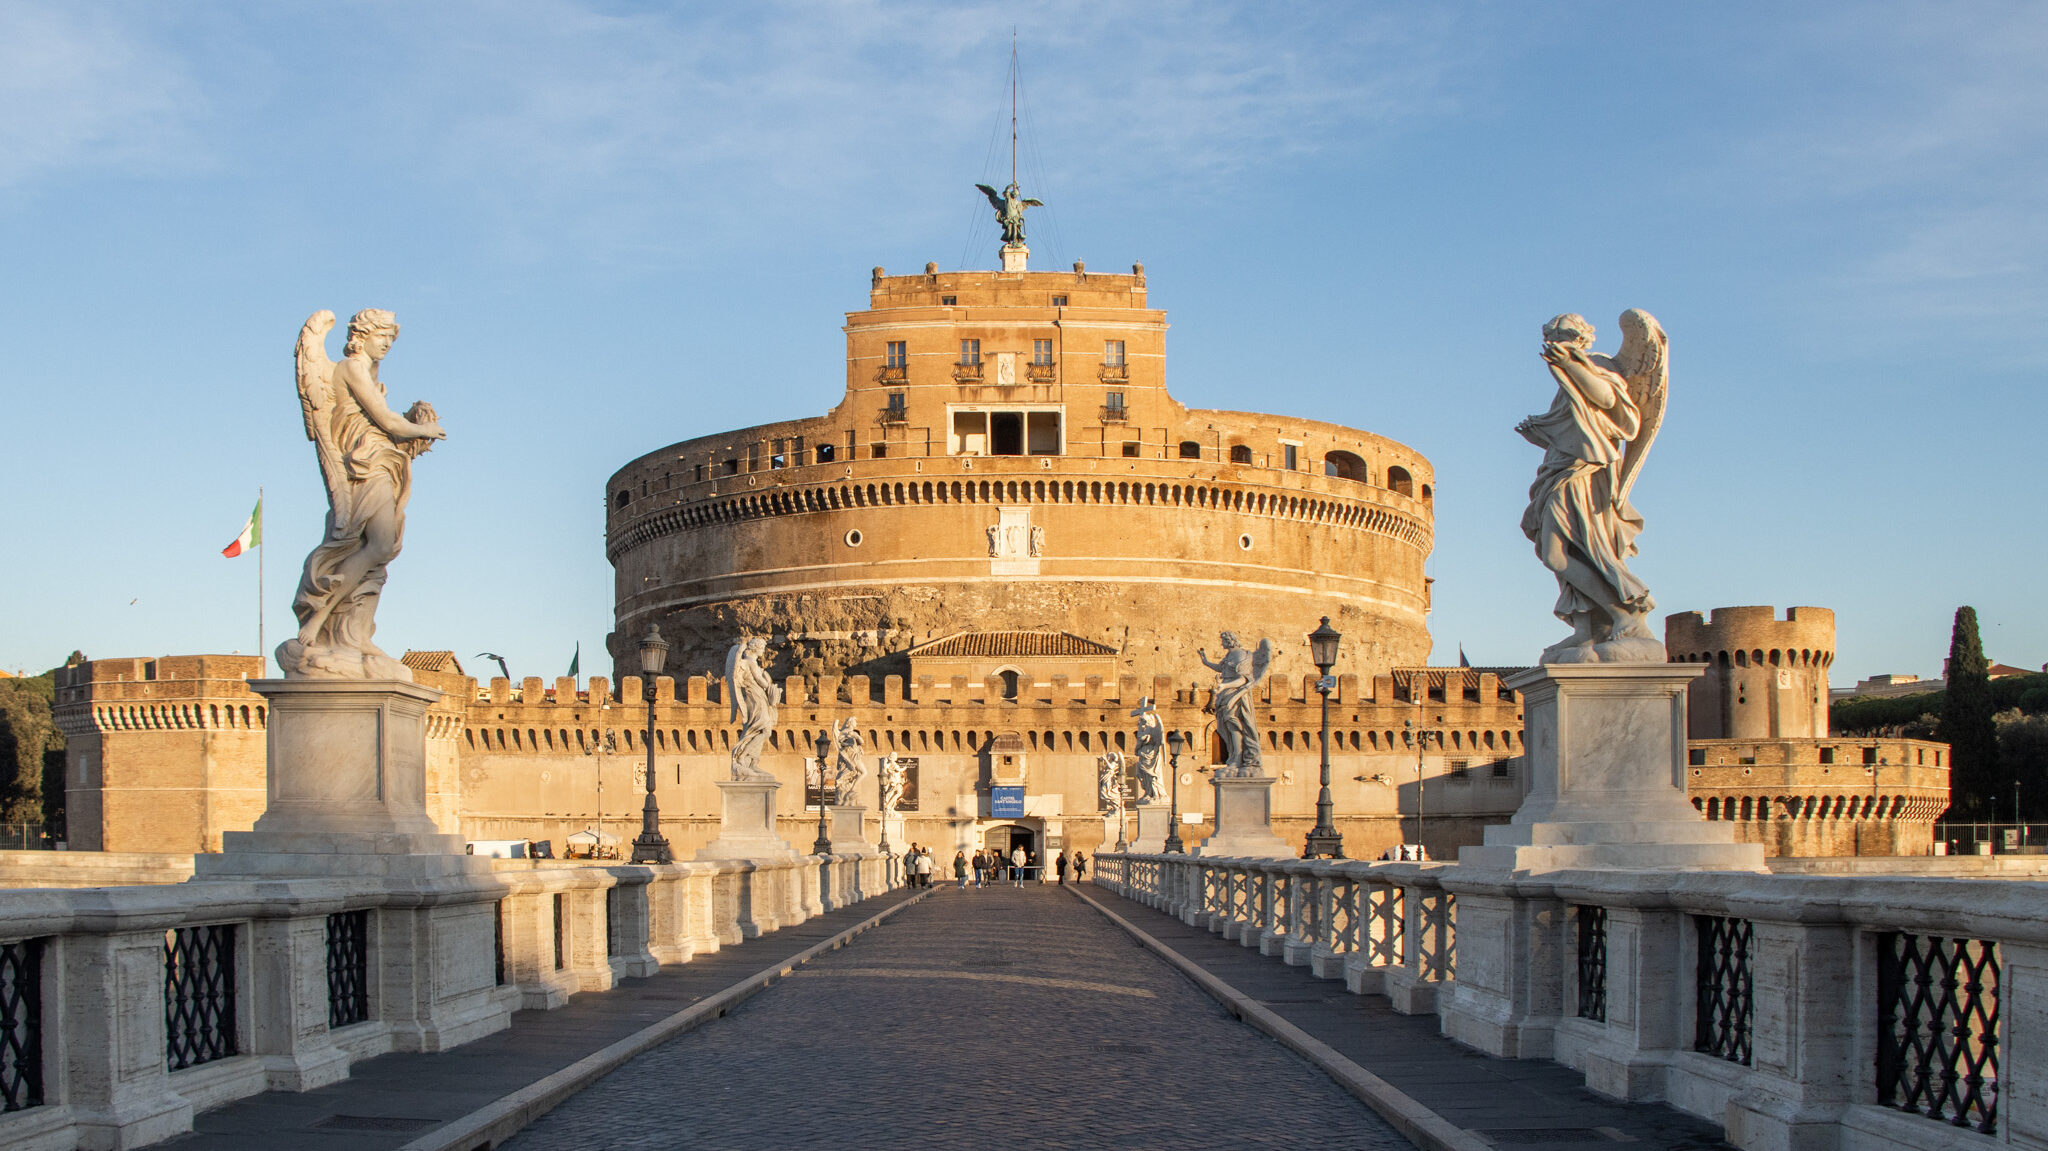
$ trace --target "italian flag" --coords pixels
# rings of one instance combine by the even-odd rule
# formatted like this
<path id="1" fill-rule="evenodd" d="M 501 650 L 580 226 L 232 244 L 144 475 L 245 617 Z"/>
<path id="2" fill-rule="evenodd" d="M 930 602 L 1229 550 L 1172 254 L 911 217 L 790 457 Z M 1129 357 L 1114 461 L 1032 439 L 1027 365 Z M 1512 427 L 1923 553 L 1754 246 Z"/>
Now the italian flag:
<path id="1" fill-rule="evenodd" d="M 240 556 L 261 543 L 261 500 L 259 499 L 236 539 L 222 550 L 222 556 L 230 558 Z"/>

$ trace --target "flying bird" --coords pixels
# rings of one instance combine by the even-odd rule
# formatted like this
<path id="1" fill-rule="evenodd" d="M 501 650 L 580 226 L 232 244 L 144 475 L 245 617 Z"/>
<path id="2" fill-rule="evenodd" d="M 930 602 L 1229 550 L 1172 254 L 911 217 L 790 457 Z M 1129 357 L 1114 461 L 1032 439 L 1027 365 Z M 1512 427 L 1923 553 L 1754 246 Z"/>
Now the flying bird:
<path id="1" fill-rule="evenodd" d="M 504 657 L 495 653 L 481 652 L 474 658 L 492 660 L 497 663 L 504 677 L 509 681 L 511 677 Z"/>

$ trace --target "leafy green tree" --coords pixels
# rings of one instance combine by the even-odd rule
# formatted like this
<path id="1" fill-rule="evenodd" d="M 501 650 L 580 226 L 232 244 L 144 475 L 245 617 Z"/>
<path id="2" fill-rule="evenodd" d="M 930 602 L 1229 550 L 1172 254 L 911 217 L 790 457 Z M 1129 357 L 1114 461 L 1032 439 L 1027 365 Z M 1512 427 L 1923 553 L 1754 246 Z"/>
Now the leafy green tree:
<path id="1" fill-rule="evenodd" d="M 1951 781 L 1951 815 L 1990 820 L 1999 812 L 1999 801 L 2010 789 L 2010 779 L 2001 768 L 1991 686 L 1974 608 L 1964 605 L 1955 613 L 1939 737 L 1950 745 Z"/>
<path id="2" fill-rule="evenodd" d="M 52 754 L 58 761 L 58 780 L 62 779 L 63 740 L 53 721 L 54 673 L 46 673 L 40 676 L 0 679 L 0 823 L 38 823 L 44 820 L 45 777 Z"/>

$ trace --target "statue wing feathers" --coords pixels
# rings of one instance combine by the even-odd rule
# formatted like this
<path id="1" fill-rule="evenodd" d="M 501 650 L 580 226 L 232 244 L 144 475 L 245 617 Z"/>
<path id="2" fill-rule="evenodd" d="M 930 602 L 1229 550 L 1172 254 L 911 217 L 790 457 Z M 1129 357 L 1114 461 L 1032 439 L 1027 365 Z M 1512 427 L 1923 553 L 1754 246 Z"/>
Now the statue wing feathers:
<path id="1" fill-rule="evenodd" d="M 1639 411 L 1640 429 L 1626 449 L 1621 468 L 1618 496 L 1625 501 L 1663 422 L 1668 396 L 1668 338 L 1656 319 L 1642 309 L 1629 309 L 1620 316 L 1624 343 L 1613 361 L 1628 384 L 1631 397 Z"/>
<path id="2" fill-rule="evenodd" d="M 1040 206 L 1044 206 L 1043 202 L 1034 198 L 1028 198 L 1020 201 L 1021 205 L 1027 207 Z"/>
<path id="3" fill-rule="evenodd" d="M 729 722 L 737 722 L 739 714 L 738 700 L 737 669 L 747 643 L 744 638 L 731 646 L 726 657 L 724 670 L 725 690 L 729 703 Z"/>
<path id="4" fill-rule="evenodd" d="M 347 481 L 339 449 L 334 441 L 331 425 L 337 400 L 333 390 L 333 363 L 326 354 L 323 341 L 334 326 L 336 316 L 331 310 L 322 309 L 311 316 L 302 327 L 295 347 L 295 363 L 297 384 L 308 439 L 315 443 L 317 455 L 333 506 L 339 507 Z"/>
<path id="5" fill-rule="evenodd" d="M 975 184 L 977 188 L 984 193 L 990 203 L 999 213 L 1003 211 L 1005 207 L 1003 195 L 989 185 L 983 184 Z"/>

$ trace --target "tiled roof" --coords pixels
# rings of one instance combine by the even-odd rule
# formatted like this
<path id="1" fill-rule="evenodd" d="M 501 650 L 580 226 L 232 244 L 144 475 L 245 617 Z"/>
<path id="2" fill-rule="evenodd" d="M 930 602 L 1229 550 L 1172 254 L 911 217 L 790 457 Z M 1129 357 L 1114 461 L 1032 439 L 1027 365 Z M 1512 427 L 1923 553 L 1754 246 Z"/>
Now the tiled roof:
<path id="1" fill-rule="evenodd" d="M 987 632 L 963 632 L 915 647 L 908 654 L 912 657 L 975 657 L 1012 658 L 1062 656 L 1111 656 L 1117 654 L 1115 648 L 1064 632 L 1014 631 L 991 631 Z"/>
<path id="2" fill-rule="evenodd" d="M 457 675 L 465 674 L 454 653 L 446 650 L 408 650 L 401 658 L 402 664 L 412 669 L 440 672 L 451 672 Z"/>

